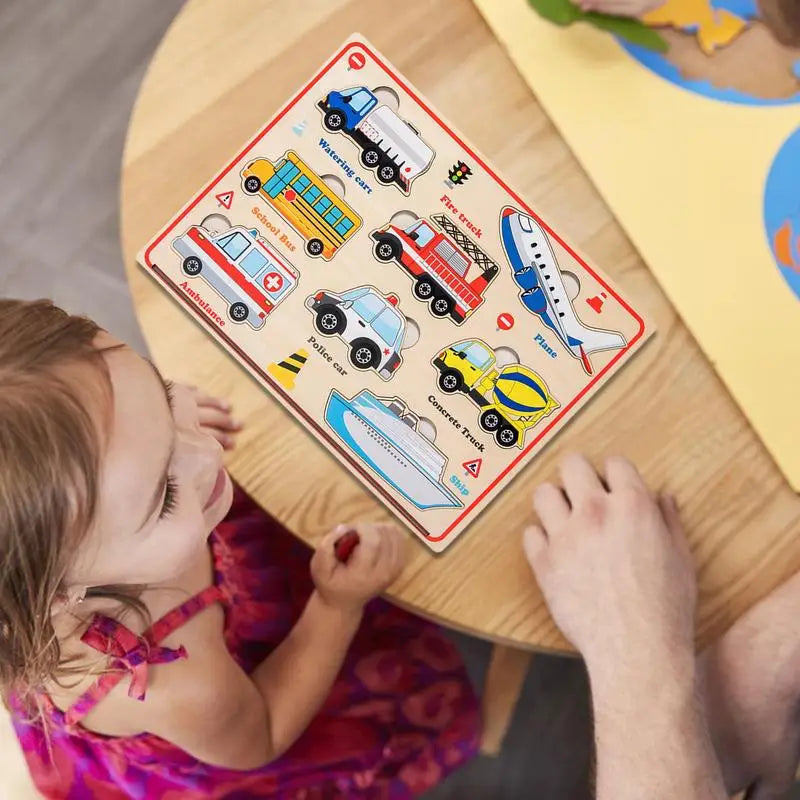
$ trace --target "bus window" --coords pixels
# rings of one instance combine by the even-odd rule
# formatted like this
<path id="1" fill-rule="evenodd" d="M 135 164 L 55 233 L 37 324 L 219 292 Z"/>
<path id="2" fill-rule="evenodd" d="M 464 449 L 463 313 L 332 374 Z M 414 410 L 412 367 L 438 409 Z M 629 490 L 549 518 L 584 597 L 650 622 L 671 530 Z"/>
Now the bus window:
<path id="1" fill-rule="evenodd" d="M 317 186 L 311 185 L 308 189 L 303 195 L 306 200 L 309 204 L 313 205 L 317 199 L 321 196 L 322 192 Z"/>
<path id="2" fill-rule="evenodd" d="M 372 321 L 371 325 L 374 330 L 387 345 L 394 346 L 402 327 L 402 322 L 400 316 L 395 312 L 393 308 L 387 307 Z"/>
<path id="3" fill-rule="evenodd" d="M 240 268 L 251 277 L 255 277 L 267 263 L 267 258 L 260 253 L 255 247 L 239 262 Z"/>
<path id="4" fill-rule="evenodd" d="M 233 261 L 237 260 L 250 244 L 247 237 L 242 233 L 237 231 L 218 240 L 217 243 L 222 249 Z"/>
<path id="5" fill-rule="evenodd" d="M 370 323 L 386 306 L 386 301 L 382 298 L 372 293 L 368 292 L 353 302 L 353 311 L 364 321 Z"/>
<path id="6" fill-rule="evenodd" d="M 309 186 L 311 184 L 311 180 L 305 175 L 301 175 L 294 181 L 293 187 L 298 194 L 302 194 Z"/>
<path id="7" fill-rule="evenodd" d="M 353 223 L 348 217 L 344 217 L 335 225 L 335 231 L 339 234 L 344 237 L 353 227 Z"/>
<path id="8" fill-rule="evenodd" d="M 332 205 L 332 201 L 328 198 L 323 195 L 314 206 L 314 209 L 321 215 Z"/>
<path id="9" fill-rule="evenodd" d="M 285 161 L 277 168 L 275 173 L 264 185 L 264 190 L 271 198 L 275 198 L 290 181 L 300 172 L 299 168 L 287 160 L 283 160 Z"/>
<path id="10" fill-rule="evenodd" d="M 333 225 L 335 224 L 338 219 L 342 216 L 342 211 L 338 208 L 334 206 L 328 212 L 324 217 L 325 221 Z"/>

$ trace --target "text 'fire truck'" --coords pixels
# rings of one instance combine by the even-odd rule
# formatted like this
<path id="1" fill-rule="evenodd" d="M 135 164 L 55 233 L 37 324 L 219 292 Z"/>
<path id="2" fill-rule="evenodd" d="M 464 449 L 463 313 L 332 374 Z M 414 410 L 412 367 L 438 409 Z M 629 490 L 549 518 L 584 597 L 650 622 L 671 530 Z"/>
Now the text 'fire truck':
<path id="1" fill-rule="evenodd" d="M 430 303 L 430 310 L 434 317 L 449 317 L 459 325 L 483 303 L 485 290 L 499 272 L 499 266 L 480 248 L 445 214 L 433 214 L 429 219 L 421 218 L 404 228 L 389 224 L 371 234 L 375 242 L 373 251 L 375 258 L 384 263 L 394 260 L 408 273 L 414 282 L 413 293 L 418 300 Z"/>

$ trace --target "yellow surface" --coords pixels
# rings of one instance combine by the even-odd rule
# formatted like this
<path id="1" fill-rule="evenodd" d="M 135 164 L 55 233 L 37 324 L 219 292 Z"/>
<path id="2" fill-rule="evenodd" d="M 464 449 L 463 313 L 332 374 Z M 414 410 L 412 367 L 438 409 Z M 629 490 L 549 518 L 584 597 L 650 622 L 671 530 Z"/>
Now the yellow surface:
<path id="1" fill-rule="evenodd" d="M 763 222 L 763 186 L 772 160 L 800 117 L 797 106 L 753 107 L 715 101 L 678 88 L 638 64 L 608 35 L 581 24 L 563 30 L 542 20 L 521 0 L 474 0 L 488 22 L 633 241 L 794 488 L 800 490 L 800 418 L 797 400 L 800 383 L 800 304 L 782 278 L 770 252 Z M 688 414 L 694 399 L 684 398 Z"/>
<path id="2" fill-rule="evenodd" d="M 710 54 L 718 47 L 728 44 L 747 27 L 747 21 L 723 9 L 713 9 L 709 0 L 668 0 L 663 5 L 645 15 L 642 19 L 650 27 L 669 26 L 682 30 L 696 26 L 698 43 L 706 54 Z"/>

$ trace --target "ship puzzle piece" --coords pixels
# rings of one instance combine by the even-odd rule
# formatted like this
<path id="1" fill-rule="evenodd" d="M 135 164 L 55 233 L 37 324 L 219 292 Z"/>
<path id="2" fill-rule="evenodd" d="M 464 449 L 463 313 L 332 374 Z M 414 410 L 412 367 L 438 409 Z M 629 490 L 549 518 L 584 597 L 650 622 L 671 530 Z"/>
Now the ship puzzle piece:
<path id="1" fill-rule="evenodd" d="M 580 257 L 535 211 L 521 201 L 494 171 L 366 41 L 354 35 L 217 176 L 139 253 L 140 264 L 303 426 L 435 552 L 446 548 L 644 342 L 652 331 L 610 280 Z M 351 536 L 337 551 L 345 561 L 357 540 Z"/>

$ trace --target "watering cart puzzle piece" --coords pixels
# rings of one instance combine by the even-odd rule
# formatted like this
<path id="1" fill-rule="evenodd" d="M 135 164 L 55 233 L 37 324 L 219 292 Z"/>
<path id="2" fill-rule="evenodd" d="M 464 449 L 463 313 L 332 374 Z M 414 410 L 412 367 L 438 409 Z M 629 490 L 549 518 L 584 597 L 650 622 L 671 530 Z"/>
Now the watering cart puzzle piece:
<path id="1" fill-rule="evenodd" d="M 447 547 L 641 345 L 652 330 L 608 278 L 587 263 L 550 227 L 372 46 L 355 36 L 238 152 L 138 256 L 141 264 L 312 436 L 301 444 L 321 443 L 433 550 Z"/>

